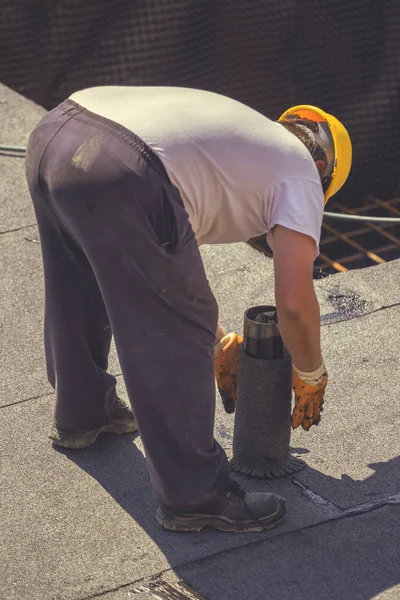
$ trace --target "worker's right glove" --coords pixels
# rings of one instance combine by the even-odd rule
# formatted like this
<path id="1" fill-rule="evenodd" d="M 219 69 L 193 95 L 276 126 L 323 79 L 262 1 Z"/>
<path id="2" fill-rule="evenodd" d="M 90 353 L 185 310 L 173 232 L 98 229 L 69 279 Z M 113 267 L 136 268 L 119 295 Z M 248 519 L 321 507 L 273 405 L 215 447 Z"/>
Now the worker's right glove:
<path id="1" fill-rule="evenodd" d="M 239 354 L 241 345 L 243 341 L 242 337 L 235 333 L 231 333 L 224 336 L 215 346 L 214 355 L 215 359 L 215 373 L 218 389 L 220 393 L 224 408 L 226 413 L 232 413 L 235 411 L 236 403 L 237 385 L 238 379 Z"/>
<path id="2" fill-rule="evenodd" d="M 292 384 L 295 397 L 295 405 L 292 414 L 292 428 L 295 429 L 301 425 L 304 430 L 308 431 L 312 425 L 318 425 L 321 417 L 320 414 L 323 409 L 324 395 L 327 384 L 328 378 L 324 362 L 315 372 L 305 372 L 299 371 L 293 364 L 292 371 Z"/>

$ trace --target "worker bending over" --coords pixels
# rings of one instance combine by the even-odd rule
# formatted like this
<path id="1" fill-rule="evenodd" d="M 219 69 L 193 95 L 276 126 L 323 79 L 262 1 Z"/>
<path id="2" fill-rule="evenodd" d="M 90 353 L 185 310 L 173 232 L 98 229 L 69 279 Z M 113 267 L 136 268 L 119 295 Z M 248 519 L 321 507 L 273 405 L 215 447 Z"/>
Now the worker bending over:
<path id="1" fill-rule="evenodd" d="M 208 283 L 198 247 L 203 244 L 229 244 L 265 234 L 274 254 L 275 296 L 281 335 L 292 357 L 295 398 L 292 425 L 306 429 L 319 422 L 327 376 L 320 345 L 320 314 L 313 284 L 313 262 L 318 254 L 324 202 L 344 184 L 351 166 L 351 144 L 346 130 L 338 120 L 318 108 L 307 106 L 292 107 L 276 123 L 235 100 L 207 91 L 168 87 L 100 87 L 79 91 L 46 115 L 32 132 L 26 157 L 27 178 L 40 233 L 45 283 L 45 348 L 49 381 L 56 393 L 54 421 L 49 434 L 55 445 L 79 449 L 93 444 L 101 431 L 117 434 L 139 430 L 157 503 L 157 519 L 164 528 L 180 531 L 211 527 L 225 531 L 258 531 L 275 526 L 285 514 L 285 500 L 272 493 L 247 493 L 230 479 L 227 455 L 214 439 L 215 372 L 226 410 L 233 411 L 235 403 L 238 355 L 241 338 L 218 327 L 218 306 Z M 108 355 L 113 334 L 131 408 L 117 397 L 115 377 L 107 372 Z"/>

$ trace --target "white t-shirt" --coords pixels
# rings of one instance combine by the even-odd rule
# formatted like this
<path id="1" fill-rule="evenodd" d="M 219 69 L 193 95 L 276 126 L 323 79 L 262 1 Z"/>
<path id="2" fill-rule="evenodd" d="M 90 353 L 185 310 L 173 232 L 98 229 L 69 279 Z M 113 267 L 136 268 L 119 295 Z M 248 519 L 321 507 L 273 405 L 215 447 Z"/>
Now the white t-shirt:
<path id="1" fill-rule="evenodd" d="M 221 95 L 205 91 L 174 87 L 111 87 L 92 88 L 74 93 L 71 97 L 75 102 L 93 112 L 118 123 L 141 137 L 161 159 L 172 182 L 179 190 L 199 245 L 239 242 L 266 233 L 269 246 L 273 246 L 271 231 L 274 225 L 279 224 L 312 237 L 315 242 L 315 256 L 318 256 L 324 201 L 320 178 L 313 159 L 304 144 L 282 126 L 243 104 Z"/>

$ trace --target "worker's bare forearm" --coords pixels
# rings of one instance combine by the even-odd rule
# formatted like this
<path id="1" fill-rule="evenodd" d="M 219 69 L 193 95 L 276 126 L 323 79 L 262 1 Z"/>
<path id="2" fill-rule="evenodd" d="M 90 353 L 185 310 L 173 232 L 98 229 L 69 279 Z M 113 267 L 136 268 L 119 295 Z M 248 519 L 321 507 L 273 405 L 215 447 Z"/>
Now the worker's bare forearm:
<path id="1" fill-rule="evenodd" d="M 321 348 L 320 343 L 320 313 L 319 306 L 316 296 L 312 295 L 308 302 L 302 307 L 297 307 L 295 311 L 284 306 L 277 307 L 280 333 L 287 348 L 292 358 L 293 363 L 300 371 L 313 371 L 319 368 L 322 362 Z"/>

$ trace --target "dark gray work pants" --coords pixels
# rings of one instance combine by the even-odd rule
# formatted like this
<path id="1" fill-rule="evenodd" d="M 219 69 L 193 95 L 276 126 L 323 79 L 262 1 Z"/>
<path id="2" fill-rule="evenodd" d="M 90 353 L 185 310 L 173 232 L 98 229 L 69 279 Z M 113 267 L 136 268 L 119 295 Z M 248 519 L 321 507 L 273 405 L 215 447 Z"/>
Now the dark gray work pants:
<path id="1" fill-rule="evenodd" d="M 113 334 L 124 379 L 143 444 L 156 499 L 161 504 L 171 507 L 201 503 L 210 495 L 225 493 L 228 487 L 229 467 L 225 453 L 214 439 L 215 383 L 213 371 L 213 348 L 217 323 L 217 305 L 209 286 L 195 238 L 178 190 L 170 183 L 160 160 L 140 138 L 113 122 L 97 116 L 68 100 L 44 117 L 31 135 L 26 158 L 26 173 L 39 227 L 45 277 L 45 347 L 49 381 L 56 391 L 55 422 L 59 427 L 74 430 L 89 430 L 101 427 L 112 413 L 116 396 L 115 379 L 107 370 L 110 341 Z"/>

